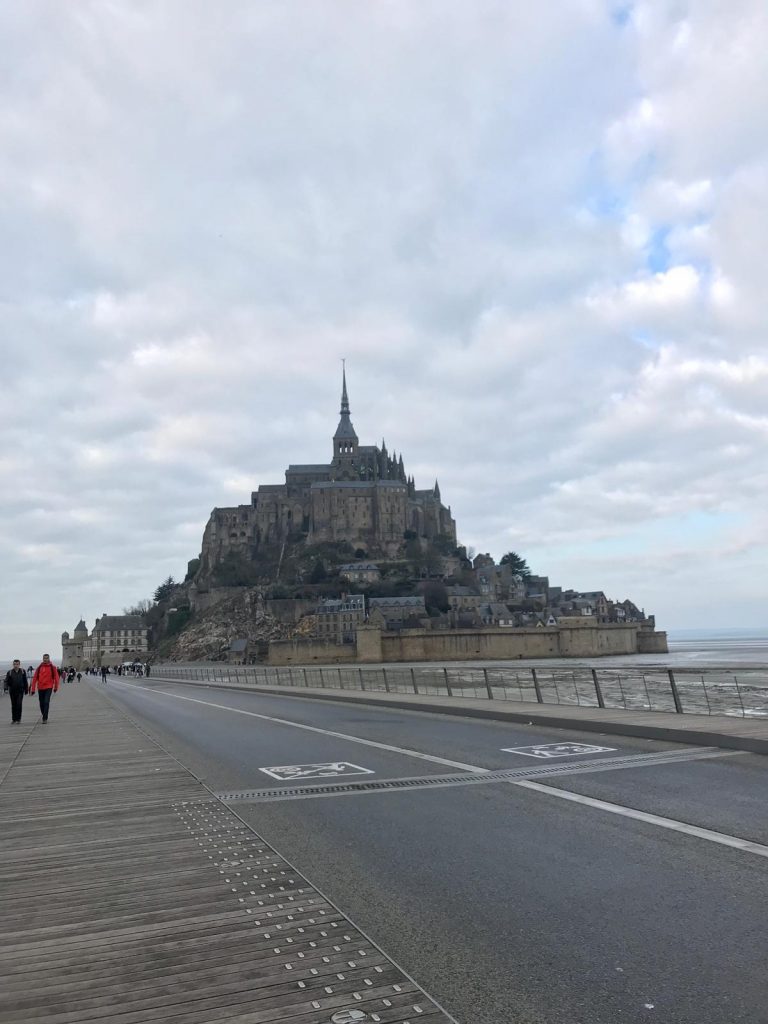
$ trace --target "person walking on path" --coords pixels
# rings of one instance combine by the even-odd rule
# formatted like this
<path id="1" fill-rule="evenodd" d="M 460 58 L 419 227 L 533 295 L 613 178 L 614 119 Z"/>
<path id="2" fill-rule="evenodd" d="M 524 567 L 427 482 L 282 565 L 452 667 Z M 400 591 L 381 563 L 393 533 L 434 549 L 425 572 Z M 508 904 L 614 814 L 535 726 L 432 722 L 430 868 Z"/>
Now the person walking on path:
<path id="1" fill-rule="evenodd" d="M 13 662 L 13 667 L 7 672 L 3 687 L 4 692 L 9 692 L 12 712 L 12 724 L 20 724 L 22 716 L 22 706 L 23 698 L 29 691 L 28 679 L 25 670 L 21 668 L 20 660 L 16 658 Z"/>
<path id="2" fill-rule="evenodd" d="M 48 654 L 44 654 L 42 663 L 35 670 L 29 692 L 33 695 L 37 688 L 43 724 L 47 723 L 50 701 L 52 693 L 57 692 L 59 687 L 60 675 L 55 665 L 51 662 Z"/>
<path id="3" fill-rule="evenodd" d="M 107 682 L 107 669 L 106 665 L 102 665 L 101 670 L 101 674 L 102 682 L 105 683 Z"/>

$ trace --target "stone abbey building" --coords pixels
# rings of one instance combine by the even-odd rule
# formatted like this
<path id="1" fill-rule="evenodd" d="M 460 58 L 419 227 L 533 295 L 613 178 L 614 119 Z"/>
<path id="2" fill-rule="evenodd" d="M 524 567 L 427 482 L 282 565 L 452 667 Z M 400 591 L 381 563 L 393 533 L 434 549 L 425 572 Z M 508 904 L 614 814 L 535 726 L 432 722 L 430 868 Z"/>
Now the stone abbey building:
<path id="1" fill-rule="evenodd" d="M 328 464 L 292 464 L 285 470 L 285 483 L 260 485 L 252 494 L 250 504 L 213 510 L 205 530 L 201 556 L 201 573 L 206 574 L 230 553 L 248 558 L 262 546 L 302 541 L 309 545 L 325 542 L 346 542 L 378 557 L 396 557 L 402 553 L 406 535 L 429 539 L 443 537 L 456 545 L 456 526 L 449 507 L 442 505 L 438 483 L 428 490 L 418 490 L 412 477 L 406 475 L 402 456 L 389 455 L 385 445 L 361 445 L 352 423 L 344 370 L 339 424 L 332 440 L 332 458 Z"/>

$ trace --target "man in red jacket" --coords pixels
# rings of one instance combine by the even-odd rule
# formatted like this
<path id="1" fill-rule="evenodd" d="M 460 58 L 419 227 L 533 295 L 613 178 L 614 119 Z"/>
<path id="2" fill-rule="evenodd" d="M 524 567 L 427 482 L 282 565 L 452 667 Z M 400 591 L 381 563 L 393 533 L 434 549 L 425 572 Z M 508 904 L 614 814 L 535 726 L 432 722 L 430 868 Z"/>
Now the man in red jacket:
<path id="1" fill-rule="evenodd" d="M 48 654 L 44 654 L 42 663 L 35 670 L 30 688 L 30 694 L 34 694 L 37 688 L 43 724 L 47 723 L 51 693 L 58 691 L 60 676 L 57 667 L 51 662 Z"/>

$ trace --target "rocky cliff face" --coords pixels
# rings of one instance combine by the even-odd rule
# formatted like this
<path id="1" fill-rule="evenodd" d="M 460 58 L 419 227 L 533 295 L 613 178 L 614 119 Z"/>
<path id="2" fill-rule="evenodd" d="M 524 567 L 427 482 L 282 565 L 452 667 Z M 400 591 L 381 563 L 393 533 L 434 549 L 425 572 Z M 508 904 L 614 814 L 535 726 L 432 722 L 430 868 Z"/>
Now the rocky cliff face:
<path id="1" fill-rule="evenodd" d="M 256 653 L 259 645 L 272 640 L 283 640 L 306 637 L 312 634 L 315 627 L 315 616 L 307 616 L 295 624 L 280 621 L 266 611 L 260 594 L 255 588 L 239 591 L 205 611 L 199 613 L 174 637 L 165 639 L 155 655 L 163 660 L 182 661 L 206 660 L 211 661 L 226 660 L 230 641 L 237 639 L 249 639 L 252 654 Z"/>

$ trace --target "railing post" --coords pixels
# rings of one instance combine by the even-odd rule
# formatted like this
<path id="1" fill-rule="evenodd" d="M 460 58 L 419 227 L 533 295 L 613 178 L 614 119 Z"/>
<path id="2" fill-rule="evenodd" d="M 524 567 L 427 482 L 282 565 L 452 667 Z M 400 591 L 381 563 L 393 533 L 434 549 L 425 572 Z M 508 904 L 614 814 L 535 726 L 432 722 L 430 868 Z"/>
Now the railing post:
<path id="1" fill-rule="evenodd" d="M 303 667 L 302 670 L 304 681 L 304 685 L 306 689 L 309 685 L 307 681 L 306 667 Z"/>
<path id="2" fill-rule="evenodd" d="M 487 691 L 488 699 L 491 700 L 493 699 L 493 695 L 491 685 L 489 680 L 488 671 L 484 666 L 483 671 L 486 689 Z"/>
<path id="3" fill-rule="evenodd" d="M 746 717 L 745 712 L 744 705 L 740 690 L 738 681 L 738 677 L 734 674 L 734 680 L 736 688 L 737 695 L 739 699 L 741 710 L 742 717 Z"/>
<path id="4" fill-rule="evenodd" d="M 702 672 L 701 680 L 703 692 L 707 706 L 707 712 L 710 716 L 712 714 L 711 707 L 706 687 L 706 683 Z"/>
<path id="5" fill-rule="evenodd" d="M 388 694 L 390 691 L 388 680 L 386 666 L 383 669 L 383 676 L 385 689 Z"/>
<path id="6" fill-rule="evenodd" d="M 452 697 L 453 695 L 449 680 L 447 667 L 445 665 L 443 669 L 445 686 L 449 697 Z"/>
<path id="7" fill-rule="evenodd" d="M 535 667 L 532 667 L 531 670 L 532 679 L 538 703 L 541 704 L 543 703 L 543 699 Z"/>
<path id="8" fill-rule="evenodd" d="M 598 706 L 600 708 L 605 708 L 604 699 L 598 679 L 596 668 L 592 668 L 591 670 Z"/>
<path id="9" fill-rule="evenodd" d="M 412 666 L 410 670 L 413 690 L 415 694 L 419 693 L 417 685 L 414 670 Z"/>
<path id="10" fill-rule="evenodd" d="M 674 673 L 672 669 L 668 669 L 668 675 L 669 679 L 676 712 L 681 714 L 683 713 L 683 709 L 676 683 Z"/>
<path id="11" fill-rule="evenodd" d="M 358 672 L 361 691 L 365 691 L 365 687 L 362 668 L 358 667 Z"/>

